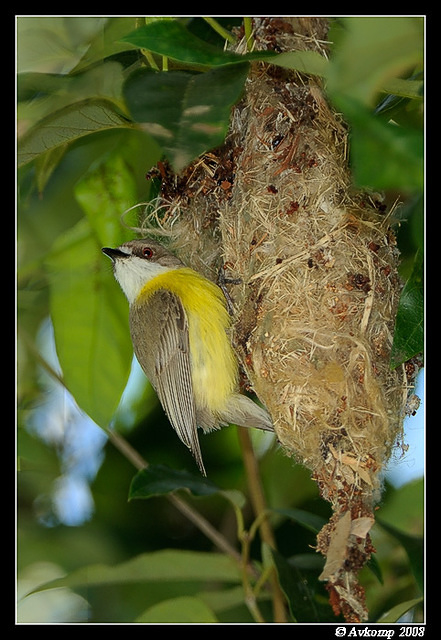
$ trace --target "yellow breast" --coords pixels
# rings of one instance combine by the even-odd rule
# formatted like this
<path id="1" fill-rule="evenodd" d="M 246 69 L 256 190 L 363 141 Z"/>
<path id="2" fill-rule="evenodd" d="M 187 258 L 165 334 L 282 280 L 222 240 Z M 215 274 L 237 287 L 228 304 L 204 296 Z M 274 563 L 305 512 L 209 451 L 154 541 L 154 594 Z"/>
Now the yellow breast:
<path id="1" fill-rule="evenodd" d="M 215 413 L 223 410 L 229 397 L 236 387 L 238 371 L 237 362 L 227 332 L 230 324 L 230 320 L 222 292 L 217 286 L 193 270 L 186 268 L 178 268 L 162 273 L 148 281 L 141 290 L 138 300 L 147 298 L 155 292 L 161 289 L 169 290 L 179 297 L 187 314 L 191 357 L 193 390 L 197 407 L 206 408 Z"/>

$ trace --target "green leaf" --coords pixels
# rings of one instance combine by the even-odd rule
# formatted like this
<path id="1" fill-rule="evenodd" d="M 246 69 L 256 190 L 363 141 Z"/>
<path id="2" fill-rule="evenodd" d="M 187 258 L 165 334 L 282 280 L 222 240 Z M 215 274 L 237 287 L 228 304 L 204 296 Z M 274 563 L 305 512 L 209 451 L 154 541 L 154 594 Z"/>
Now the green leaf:
<path id="1" fill-rule="evenodd" d="M 416 117 L 416 127 L 400 127 L 394 119 L 375 117 L 371 110 L 377 102 L 379 92 L 392 91 L 399 95 L 411 96 L 420 110 L 422 85 L 399 77 L 411 75 L 414 79 L 423 66 L 424 21 L 417 17 L 381 17 L 354 17 L 341 20 L 342 28 L 337 37 L 326 77 L 327 92 L 336 109 L 342 112 L 350 127 L 351 136 L 350 141 L 351 163 L 354 179 L 358 186 L 382 190 L 397 189 L 406 193 L 424 189 L 424 132 Z"/>
<path id="2" fill-rule="evenodd" d="M 69 83 L 69 76 L 58 74 L 31 72 L 25 72 L 17 74 L 17 82 L 16 86 L 17 98 L 17 103 L 34 100 L 48 96 L 60 90 L 60 85 Z"/>
<path id="3" fill-rule="evenodd" d="M 212 610 L 199 598 L 182 596 L 163 601 L 151 607 L 141 614 L 135 621 L 138 623 L 169 623 L 167 624 L 179 623 L 183 624 L 188 623 L 216 623 L 218 621 Z"/>
<path id="4" fill-rule="evenodd" d="M 198 596 L 208 607 L 218 615 L 235 608 L 243 606 L 245 598 L 244 590 L 242 585 L 236 585 L 230 588 L 226 586 L 222 589 L 212 589 L 199 592 Z M 261 600 L 269 599 L 270 595 L 267 591 L 259 595 L 258 599 Z"/>
<path id="5" fill-rule="evenodd" d="M 208 67 L 224 65 L 234 63 L 243 62 L 244 57 L 233 52 L 225 51 L 206 42 L 188 31 L 182 23 L 175 20 L 164 21 L 160 20 L 149 23 L 124 37 L 122 41 L 127 42 L 139 48 L 146 49 L 152 52 L 192 66 Z"/>
<path id="6" fill-rule="evenodd" d="M 407 554 L 414 577 L 422 593 L 424 590 L 424 538 L 421 536 L 410 535 L 405 533 L 393 526 L 381 520 L 377 520 L 378 524 L 401 543 Z"/>
<path id="7" fill-rule="evenodd" d="M 419 101 L 423 99 L 424 91 L 424 83 L 420 80 L 403 79 L 399 78 L 393 78 L 385 83 L 382 87 L 383 91 L 391 95 L 406 98 L 419 100 Z"/>
<path id="8" fill-rule="evenodd" d="M 384 579 L 382 570 L 376 556 L 373 554 L 368 561 L 366 565 L 366 566 L 383 586 L 384 583 Z"/>
<path id="9" fill-rule="evenodd" d="M 37 157 L 35 165 L 36 179 L 38 189 L 40 193 L 42 193 L 53 172 L 59 164 L 67 150 L 68 145 L 62 145 L 41 154 Z"/>
<path id="10" fill-rule="evenodd" d="M 255 60 L 260 60 L 302 73 L 324 77 L 328 77 L 330 62 L 316 51 L 291 51 L 275 55 L 270 51 L 257 51 L 241 55 L 229 51 L 221 50 L 194 35 L 178 20 L 156 20 L 124 36 L 121 40 L 138 47 L 192 66 L 210 67 Z M 420 31 L 417 25 L 398 21 L 392 34 L 387 30 L 387 35 L 394 38 L 394 45 L 399 40 L 404 42 L 406 51 L 395 52 L 401 61 L 403 56 L 414 56 L 414 47 L 417 48 L 417 59 L 419 60 Z M 349 34 L 355 31 L 353 38 L 358 46 L 358 32 L 361 31 L 366 39 L 372 38 L 372 33 L 378 34 L 378 28 L 376 23 L 369 24 L 364 21 L 355 22 L 349 30 Z M 392 79 L 393 86 L 408 95 L 415 96 L 416 89 L 421 87 L 421 83 L 408 84 L 403 80 Z M 342 52 L 336 56 L 336 64 L 340 67 L 340 57 L 345 59 L 349 54 L 349 61 L 353 60 L 353 50 L 348 51 L 349 47 L 354 47 L 351 34 Z M 369 62 L 363 55 L 363 63 L 366 68 L 366 74 L 371 73 Z M 389 61 L 389 53 L 386 47 L 379 53 Z M 357 76 L 347 78 L 346 82 L 357 81 L 361 78 Z M 372 48 L 378 55 L 378 45 L 370 42 Z M 373 69 L 377 74 L 379 65 L 373 64 Z M 406 39 L 408 35 L 413 36 L 411 40 Z M 395 61 L 391 67 L 397 69 Z M 352 71 L 348 68 L 347 73 L 352 75 Z M 386 78 L 390 77 L 386 72 Z"/>
<path id="11" fill-rule="evenodd" d="M 338 94 L 349 97 L 366 106 L 373 105 L 376 96 L 388 81 L 401 75 L 423 64 L 424 44 L 424 20 L 418 17 L 384 16 L 357 16 L 342 19 L 343 29 L 342 36 L 333 53 L 327 79 L 327 89 L 333 98 Z"/>
<path id="12" fill-rule="evenodd" d="M 75 186 L 75 197 L 88 217 L 91 226 L 101 246 L 118 246 L 123 241 L 131 239 L 133 233 L 123 229 L 121 222 L 121 215 L 137 201 L 137 194 L 136 183 L 133 173 L 120 154 L 115 154 L 85 175 Z"/>
<path id="13" fill-rule="evenodd" d="M 128 79 L 124 88 L 125 98 L 132 117 L 149 133 L 157 140 L 170 160 L 175 170 L 179 171 L 200 154 L 222 143 L 228 130 L 231 108 L 241 95 L 248 71 L 248 65 L 245 63 L 217 68 L 205 73 L 195 74 L 184 72 L 155 72 L 145 69 L 133 73 Z"/>
<path id="14" fill-rule="evenodd" d="M 402 531 L 411 531 L 415 535 L 423 535 L 425 506 L 425 480 L 422 476 L 405 483 L 398 488 L 387 483 L 385 487 L 381 509 L 379 516 L 382 522 L 386 522 Z M 409 465 L 412 461 L 408 459 Z"/>
<path id="15" fill-rule="evenodd" d="M 16 21 L 17 29 L 17 72 L 41 70 L 56 73 L 67 73 L 75 66 L 92 39 L 101 32 L 106 18 L 90 16 L 71 16 L 67 20 L 65 16 L 18 16 Z"/>
<path id="16" fill-rule="evenodd" d="M 116 105 L 121 104 L 121 95 L 124 76 L 122 65 L 115 61 L 106 61 L 83 72 L 71 75 L 36 73 L 28 73 L 20 74 L 17 79 L 18 105 L 19 113 L 29 126 L 57 111 L 71 106 L 81 101 L 102 99 Z"/>
<path id="17" fill-rule="evenodd" d="M 104 25 L 96 35 L 91 39 L 86 52 L 73 70 L 76 73 L 88 66 L 127 50 L 130 48 L 126 43 L 122 43 L 121 38 L 128 33 L 132 31 L 136 23 L 136 17 L 118 16 L 120 17 L 107 17 Z"/>
<path id="18" fill-rule="evenodd" d="M 292 508 L 287 508 L 285 509 L 275 509 L 275 512 L 284 515 L 298 523 L 314 533 L 318 533 L 326 523 L 326 519 L 319 516 L 315 514 L 298 509 Z"/>
<path id="19" fill-rule="evenodd" d="M 138 47 L 172 59 L 188 66 L 206 68 L 255 61 L 263 61 L 310 75 L 325 76 L 328 65 L 328 61 L 317 52 L 309 51 L 288 52 L 276 55 L 271 51 L 254 51 L 242 55 L 216 47 L 199 38 L 186 29 L 182 23 L 175 20 L 167 21 L 162 20 L 153 22 L 142 27 L 122 38 L 123 41 L 128 42 Z"/>
<path id="20" fill-rule="evenodd" d="M 52 113 L 44 118 L 33 127 L 19 140 L 17 157 L 19 166 L 30 162 L 42 154 L 48 151 L 75 141 L 90 134 L 111 129 L 133 127 L 132 123 L 116 109 L 111 101 L 98 99 L 100 100 L 86 100 L 75 103 Z"/>
<path id="21" fill-rule="evenodd" d="M 396 324 L 391 356 L 391 365 L 395 367 L 408 360 L 412 357 L 423 352 L 424 348 L 424 295 L 423 272 L 423 254 L 419 250 L 416 255 L 412 272 L 402 291 L 396 319 Z"/>
<path id="22" fill-rule="evenodd" d="M 187 581 L 222 582 L 237 584 L 241 582 L 240 571 L 232 559 L 223 554 L 180 550 L 166 550 L 149 553 L 141 554 L 125 562 L 112 566 L 99 564 L 86 566 L 76 570 L 64 577 L 49 582 L 39 586 L 34 592 L 55 588 L 67 587 L 71 588 L 88 587 L 98 587 L 106 585 L 155 582 Z"/>
<path id="23" fill-rule="evenodd" d="M 240 508 L 244 506 L 245 500 L 244 495 L 237 491 L 224 491 L 207 479 L 187 472 L 174 470 L 162 465 L 150 465 L 145 469 L 139 471 L 133 479 L 130 488 L 129 495 L 129 499 L 143 499 L 161 495 L 165 495 L 180 489 L 185 489 L 191 492 L 195 496 L 201 497 L 203 496 L 222 495 L 234 504 Z"/>
<path id="24" fill-rule="evenodd" d="M 350 144 L 351 164 L 355 181 L 359 186 L 377 189 L 402 189 L 408 192 L 422 190 L 424 186 L 424 135 L 422 130 L 403 128 L 376 116 L 359 102 L 340 96 L 336 102 L 337 106 L 344 114 L 350 125 Z"/>
<path id="25" fill-rule="evenodd" d="M 46 262 L 50 285 L 50 307 L 57 352 L 65 383 L 80 407 L 99 425 L 107 426 L 115 411 L 129 376 L 133 353 L 128 327 L 128 315 L 127 304 L 111 274 L 110 268 L 102 254 L 101 247 L 93 235 L 88 221 L 85 219 L 59 238 Z"/>
<path id="26" fill-rule="evenodd" d="M 310 587 L 305 577 L 299 569 L 291 564 L 281 555 L 273 549 L 271 551 L 281 587 L 287 599 L 293 619 L 297 622 L 319 622 L 320 618 L 319 609 L 315 600 L 314 593 Z"/>
<path id="27" fill-rule="evenodd" d="M 418 598 L 403 602 L 395 606 L 377 620 L 377 622 L 382 624 L 398 622 L 401 617 L 410 610 L 422 602 L 424 598 L 420 597 L 422 598 Z"/>
<path id="28" fill-rule="evenodd" d="M 162 465 L 149 465 L 148 467 L 138 472 L 132 481 L 129 493 L 129 499 L 148 498 L 155 496 L 162 495 L 184 488 L 191 492 L 194 496 L 208 496 L 219 492 L 220 490 L 217 486 L 207 479 L 192 474 L 186 471 L 178 471 Z"/>
<path id="29" fill-rule="evenodd" d="M 329 61 L 317 52 L 313 51 L 289 51 L 272 57 L 264 58 L 265 61 L 278 66 L 289 69 L 298 71 L 300 73 L 322 77 L 326 77 L 329 70 Z"/>

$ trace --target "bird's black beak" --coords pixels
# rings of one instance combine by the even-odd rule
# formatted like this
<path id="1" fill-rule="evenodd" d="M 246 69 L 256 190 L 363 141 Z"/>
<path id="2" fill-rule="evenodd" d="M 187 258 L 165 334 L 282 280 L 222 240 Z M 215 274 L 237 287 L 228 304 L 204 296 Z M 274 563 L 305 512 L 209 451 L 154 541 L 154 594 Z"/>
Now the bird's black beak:
<path id="1" fill-rule="evenodd" d="M 121 258 L 128 257 L 129 254 L 125 253 L 119 249 L 117 248 L 112 248 L 104 247 L 103 249 L 102 247 L 102 252 L 106 255 L 114 262 L 117 258 Z"/>

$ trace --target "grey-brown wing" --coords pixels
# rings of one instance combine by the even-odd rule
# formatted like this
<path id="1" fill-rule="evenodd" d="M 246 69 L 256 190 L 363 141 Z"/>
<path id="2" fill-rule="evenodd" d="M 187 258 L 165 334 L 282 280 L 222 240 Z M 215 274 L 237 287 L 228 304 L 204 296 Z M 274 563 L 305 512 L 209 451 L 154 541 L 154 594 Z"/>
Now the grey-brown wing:
<path id="1" fill-rule="evenodd" d="M 146 304 L 132 305 L 130 316 L 130 325 L 135 354 L 147 377 L 156 391 L 164 410 L 180 439 L 191 451 L 202 473 L 206 476 L 197 433 L 196 413 L 192 385 L 188 324 L 185 311 L 178 297 L 169 291 L 161 290 L 151 296 Z"/>

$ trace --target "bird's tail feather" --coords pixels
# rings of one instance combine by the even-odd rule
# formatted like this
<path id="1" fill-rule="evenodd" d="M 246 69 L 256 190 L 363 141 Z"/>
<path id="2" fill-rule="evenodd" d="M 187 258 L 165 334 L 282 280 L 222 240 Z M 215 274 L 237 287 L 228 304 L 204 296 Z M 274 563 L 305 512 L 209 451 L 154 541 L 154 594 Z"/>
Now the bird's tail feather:
<path id="1" fill-rule="evenodd" d="M 242 427 L 255 428 L 267 431 L 275 431 L 270 417 L 267 411 L 247 397 L 240 394 L 234 394 L 229 400 L 227 408 L 220 417 L 222 422 L 235 424 Z"/>

